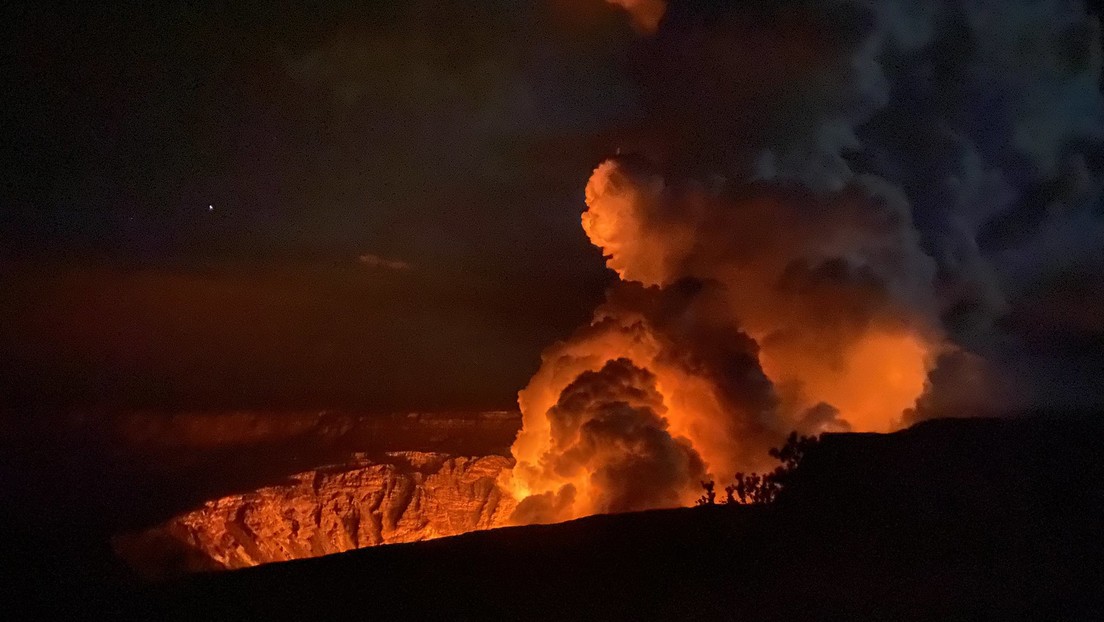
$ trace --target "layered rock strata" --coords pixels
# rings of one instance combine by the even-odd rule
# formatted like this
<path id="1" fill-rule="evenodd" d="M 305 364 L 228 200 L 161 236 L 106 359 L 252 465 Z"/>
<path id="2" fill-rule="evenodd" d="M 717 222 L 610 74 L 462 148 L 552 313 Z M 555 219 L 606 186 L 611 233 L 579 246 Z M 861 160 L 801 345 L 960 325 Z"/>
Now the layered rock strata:
<path id="1" fill-rule="evenodd" d="M 116 549 L 136 570 L 148 576 L 162 576 L 215 568 L 234 569 L 272 562 L 319 556 L 373 545 L 419 541 L 504 525 L 516 503 L 495 485 L 499 473 L 513 464 L 504 456 L 454 457 L 439 453 L 392 452 L 375 461 L 359 455 L 352 464 L 319 468 L 291 476 L 286 483 L 208 501 L 203 506 L 142 533 L 116 538 Z"/>

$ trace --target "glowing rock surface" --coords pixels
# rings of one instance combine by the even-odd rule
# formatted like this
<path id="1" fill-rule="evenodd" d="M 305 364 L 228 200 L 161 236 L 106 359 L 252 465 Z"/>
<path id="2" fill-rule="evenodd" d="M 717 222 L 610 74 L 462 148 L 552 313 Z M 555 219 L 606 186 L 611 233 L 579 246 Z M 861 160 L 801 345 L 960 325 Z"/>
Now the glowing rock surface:
<path id="1" fill-rule="evenodd" d="M 500 473 L 513 465 L 511 459 L 502 456 L 454 457 L 445 454 L 417 452 L 391 452 L 374 461 L 361 456 L 351 464 L 325 467 L 291 476 L 286 483 L 208 501 L 203 506 L 142 533 L 117 538 L 116 549 L 135 568 L 148 576 L 164 576 L 190 571 L 217 568 L 235 569 L 266 563 L 319 556 L 374 545 L 420 541 L 503 525 L 515 507 L 514 500 L 500 491 L 495 482 Z"/>

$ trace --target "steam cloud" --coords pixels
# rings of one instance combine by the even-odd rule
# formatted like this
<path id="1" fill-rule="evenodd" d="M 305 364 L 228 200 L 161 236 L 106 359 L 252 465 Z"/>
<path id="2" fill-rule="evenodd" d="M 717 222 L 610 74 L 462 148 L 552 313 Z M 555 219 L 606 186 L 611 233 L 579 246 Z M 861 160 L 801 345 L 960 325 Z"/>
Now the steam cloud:
<path id="1" fill-rule="evenodd" d="M 531 496 L 523 501 L 514 516 L 524 522 L 546 522 L 558 519 L 568 503 L 575 501 L 576 485 L 584 488 L 582 496 L 590 500 L 590 505 L 583 510 L 589 513 L 617 512 L 682 503 L 694 495 L 704 471 L 701 458 L 685 439 L 672 437 L 665 419 L 666 406 L 655 386 L 655 376 L 623 357 L 606 363 L 600 370 L 583 372 L 563 390 L 557 403 L 548 412 L 551 439 L 555 449 L 543 466 L 559 477 L 578 482 L 566 484 L 556 495 Z"/>
<path id="2" fill-rule="evenodd" d="M 1104 335 L 1104 109 L 1100 88 L 1100 25 L 1081 2 L 899 1 L 778 1 L 761 3 L 620 2 L 643 35 L 632 57 L 646 114 L 619 154 L 598 166 L 587 185 L 582 227 L 620 278 L 590 324 L 545 352 L 540 369 L 519 397 L 525 425 L 512 449 L 518 464 L 502 483 L 521 500 L 516 522 L 556 520 L 590 513 L 685 504 L 699 475 L 727 479 L 737 470 L 754 468 L 763 450 L 791 429 L 889 431 L 917 418 L 1007 411 L 1040 403 L 1104 404 L 1098 379 Z"/>

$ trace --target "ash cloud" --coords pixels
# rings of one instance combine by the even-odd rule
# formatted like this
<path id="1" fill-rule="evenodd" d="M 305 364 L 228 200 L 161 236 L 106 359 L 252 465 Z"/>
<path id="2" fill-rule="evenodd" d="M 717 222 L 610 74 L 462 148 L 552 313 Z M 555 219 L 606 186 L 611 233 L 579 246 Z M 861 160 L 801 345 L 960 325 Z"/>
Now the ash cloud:
<path id="1" fill-rule="evenodd" d="M 695 180 L 662 175 L 657 167 L 638 158 L 617 158 L 600 165 L 587 188 L 588 209 L 582 223 L 593 243 L 603 249 L 608 264 L 623 280 L 666 289 L 684 278 L 712 282 L 717 303 L 691 320 L 704 326 L 744 332 L 757 342 L 758 360 L 782 402 L 768 425 L 779 428 L 800 424 L 800 413 L 823 401 L 840 409 L 851 423 L 868 430 L 889 430 L 922 389 L 927 369 L 944 343 L 933 299 L 934 262 L 920 248 L 907 203 L 901 192 L 877 178 L 857 175 L 838 191 L 818 192 L 793 180 L 729 182 L 708 187 Z"/>
<path id="2" fill-rule="evenodd" d="M 1056 0 L 1044 2 L 940 2 L 907 16 L 902 2 L 874 6 L 889 45 L 882 61 L 893 86 L 891 99 L 858 133 L 862 141 L 861 165 L 905 189 L 913 205 L 914 221 L 925 250 L 936 262 L 941 318 L 957 348 L 941 359 L 939 373 L 932 373 L 930 394 L 915 416 L 953 415 L 960 411 L 1085 407 L 1104 405 L 1094 369 L 1103 364 L 1100 327 L 1078 321 L 1085 309 L 1101 308 L 1104 290 L 1098 286 L 1104 273 L 1104 206 L 1101 191 L 1104 181 L 1104 102 L 1100 90 L 1101 55 L 1100 24 L 1082 2 Z M 910 42 L 897 33 L 907 30 L 929 34 Z"/>
<path id="3" fill-rule="evenodd" d="M 847 421 L 840 418 L 840 410 L 831 405 L 823 402 L 811 408 L 803 414 L 801 422 L 801 428 L 819 430 L 826 432 L 848 432 L 852 431 L 852 427 Z"/>
<path id="4" fill-rule="evenodd" d="M 656 377 L 650 372 L 634 365 L 629 359 L 620 358 L 607 362 L 600 370 L 583 372 L 563 390 L 557 402 L 548 412 L 552 445 L 543 462 L 543 468 L 568 482 L 560 490 L 527 498 L 518 508 L 513 520 L 520 522 L 543 522 L 571 517 L 565 510 L 572 509 L 576 513 L 605 513 L 678 506 L 695 494 L 705 473 L 701 458 L 686 439 L 672 436 L 665 418 L 666 408 L 663 397 L 656 389 Z M 586 488 L 587 507 L 570 508 L 580 487 Z"/>
<path id="5" fill-rule="evenodd" d="M 519 464 L 505 483 L 544 515 L 576 516 L 592 495 L 559 477 L 558 418 L 580 419 L 577 408 L 606 416 L 609 406 L 575 397 L 615 392 L 622 384 L 606 367 L 609 360 L 653 374 L 658 398 L 645 407 L 618 406 L 610 434 L 663 417 L 674 435 L 686 439 L 710 475 L 725 479 L 790 429 L 888 431 L 925 417 L 999 413 L 1040 405 L 1104 405 L 1095 363 L 1104 363 L 1100 322 L 1084 310 L 1101 308 L 1104 261 L 1104 101 L 1101 97 L 1100 23 L 1080 1 L 1004 2 L 962 0 L 925 3 L 849 1 L 686 2 L 669 1 L 658 20 L 652 3 L 622 2 L 642 35 L 630 56 L 643 110 L 640 123 L 624 135 L 617 155 L 600 164 L 587 183 L 583 229 L 620 278 L 590 324 L 544 353 L 541 368 L 518 397 L 525 423 L 513 450 Z M 635 482 L 635 472 L 605 469 L 601 478 L 587 466 L 590 485 L 615 486 L 610 474 Z M 651 21 L 641 23 L 642 5 L 652 6 Z"/>
<path id="6" fill-rule="evenodd" d="M 878 186 L 900 204 L 901 223 L 919 242 L 907 251 L 928 268 L 901 267 L 896 271 L 931 308 L 924 310 L 950 346 L 937 359 L 944 372 L 931 378 L 932 403 L 944 404 L 939 410 L 917 409 L 912 416 L 955 414 L 953 395 L 980 395 L 991 411 L 1028 408 L 1049 402 L 1059 406 L 1104 404 L 1093 370 L 1102 361 L 1100 324 L 1086 320 L 1104 301 L 1104 99 L 1101 94 L 1101 36 L 1099 19 L 1080 0 L 1014 1 L 950 0 L 939 2 L 670 2 L 657 32 L 641 40 L 633 56 L 648 115 L 646 138 L 627 143 L 665 173 L 665 186 L 693 181 L 705 187 L 723 185 L 728 193 L 754 179 L 775 186 L 789 181 L 825 197 L 859 185 Z"/>

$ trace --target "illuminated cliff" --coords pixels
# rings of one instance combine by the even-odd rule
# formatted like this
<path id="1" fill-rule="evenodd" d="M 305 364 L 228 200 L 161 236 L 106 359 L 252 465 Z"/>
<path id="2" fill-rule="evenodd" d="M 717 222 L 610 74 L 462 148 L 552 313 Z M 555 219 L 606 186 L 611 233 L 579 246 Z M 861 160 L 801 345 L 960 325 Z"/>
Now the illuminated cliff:
<path id="1" fill-rule="evenodd" d="M 496 487 L 496 478 L 513 463 L 502 455 L 471 458 L 419 452 L 391 452 L 374 461 L 361 456 L 351 464 L 319 468 L 291 476 L 286 483 L 217 499 L 144 532 L 120 537 L 115 540 L 116 551 L 143 575 L 164 576 L 182 572 L 220 568 L 240 568 L 271 562 L 319 556 L 373 545 L 419 541 L 503 525 L 516 504 Z"/>

